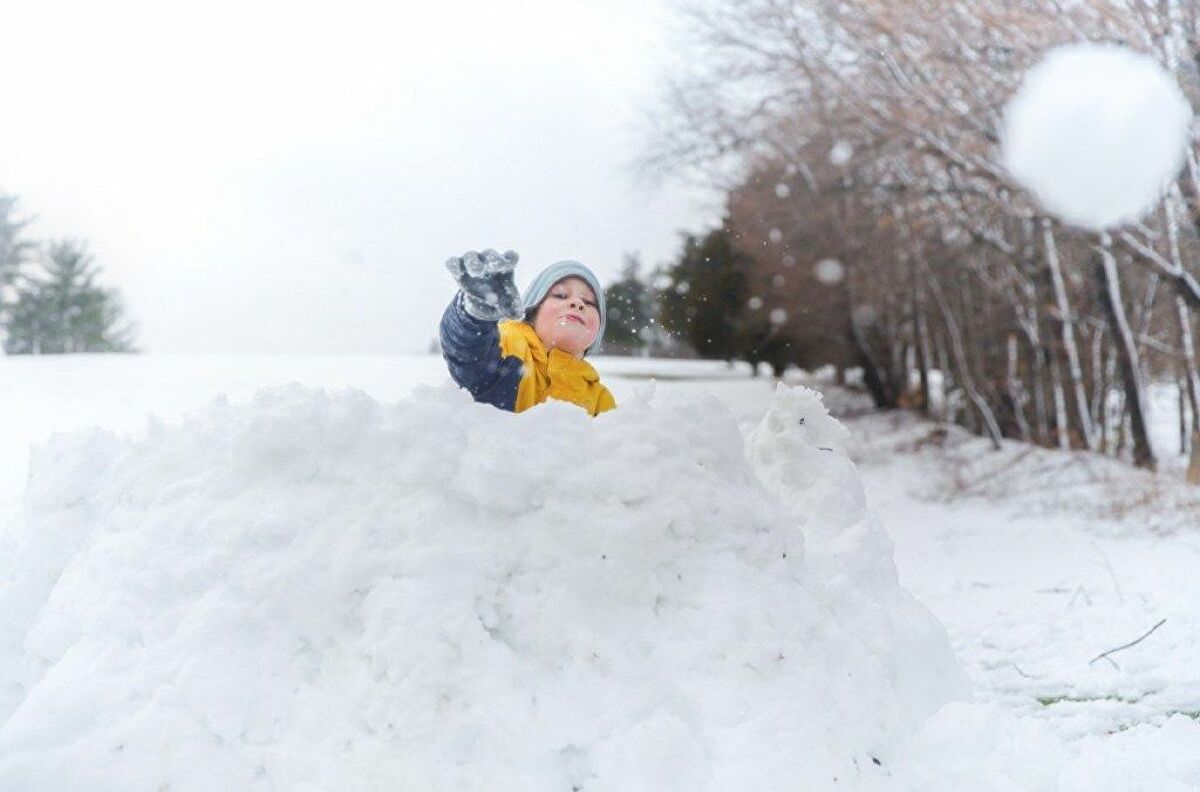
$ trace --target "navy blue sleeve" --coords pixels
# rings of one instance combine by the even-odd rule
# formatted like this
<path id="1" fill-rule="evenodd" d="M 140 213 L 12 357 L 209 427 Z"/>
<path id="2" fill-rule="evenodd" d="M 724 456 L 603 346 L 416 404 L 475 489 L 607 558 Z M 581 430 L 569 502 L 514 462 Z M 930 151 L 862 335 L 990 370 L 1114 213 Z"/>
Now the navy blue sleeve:
<path id="1" fill-rule="evenodd" d="M 477 319 L 469 315 L 462 306 L 462 294 L 460 290 L 445 311 L 440 324 L 440 342 L 443 356 L 454 381 L 469 391 L 476 401 L 488 403 L 505 410 L 514 411 L 518 389 L 523 373 L 522 361 L 515 357 L 501 357 L 497 324 Z"/>

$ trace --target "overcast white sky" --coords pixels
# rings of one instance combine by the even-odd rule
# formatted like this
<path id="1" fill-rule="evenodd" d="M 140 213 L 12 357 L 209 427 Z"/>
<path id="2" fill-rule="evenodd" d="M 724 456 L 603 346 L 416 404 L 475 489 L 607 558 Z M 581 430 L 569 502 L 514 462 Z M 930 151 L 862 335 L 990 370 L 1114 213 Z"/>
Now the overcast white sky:
<path id="1" fill-rule="evenodd" d="M 32 235 L 86 237 L 109 284 L 120 288 L 147 352 L 396 352 L 426 350 L 453 287 L 441 264 L 448 256 L 486 245 L 520 252 L 519 286 L 554 259 L 580 258 L 607 280 L 618 273 L 623 251 L 639 250 L 650 265 L 674 254 L 678 229 L 698 230 L 714 219 L 713 198 L 672 184 L 654 191 L 637 185 L 627 164 L 638 154 L 639 113 L 653 104 L 663 60 L 664 12 L 656 0 L 574 0 L 288 3 L 69 3 L 40 0 L 4 13 L 4 119 L 0 126 L 0 190 L 18 194 L 24 211 L 38 216 Z"/>

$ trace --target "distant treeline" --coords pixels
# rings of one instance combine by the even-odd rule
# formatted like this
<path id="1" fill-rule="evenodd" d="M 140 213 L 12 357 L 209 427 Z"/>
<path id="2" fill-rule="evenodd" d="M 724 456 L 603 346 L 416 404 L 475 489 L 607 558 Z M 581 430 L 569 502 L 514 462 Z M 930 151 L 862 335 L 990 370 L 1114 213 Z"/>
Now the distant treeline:
<path id="1" fill-rule="evenodd" d="M 0 336 L 6 354 L 33 354 L 119 352 L 133 352 L 132 332 L 117 292 L 99 286 L 96 281 L 101 271 L 87 250 L 86 242 L 70 239 L 42 241 L 28 239 L 25 234 L 32 218 L 17 217 L 17 198 L 0 193 Z"/>

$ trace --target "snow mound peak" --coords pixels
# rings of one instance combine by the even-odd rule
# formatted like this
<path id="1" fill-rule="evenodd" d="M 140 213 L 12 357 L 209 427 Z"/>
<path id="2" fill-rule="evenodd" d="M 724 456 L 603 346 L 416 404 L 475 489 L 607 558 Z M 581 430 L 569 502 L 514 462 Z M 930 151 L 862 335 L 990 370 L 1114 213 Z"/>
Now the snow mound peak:
<path id="1" fill-rule="evenodd" d="M 918 724 L 963 689 L 944 631 L 897 583 L 886 540 L 865 507 L 857 474 L 838 448 L 845 434 L 811 391 L 782 389 L 762 426 L 743 440 L 732 415 L 713 400 L 640 397 L 595 420 L 571 405 L 550 403 L 516 416 L 473 403 L 459 390 L 427 389 L 400 403 L 382 405 L 359 392 L 330 393 L 293 387 L 264 391 L 248 406 L 219 401 L 178 425 L 152 424 L 144 435 L 128 439 L 97 431 L 57 438 L 41 448 L 32 463 L 25 521 L 3 537 L 16 559 L 16 576 L 0 582 L 0 788 L 52 790 L 604 790 L 867 789 L 884 784 L 890 756 Z"/>

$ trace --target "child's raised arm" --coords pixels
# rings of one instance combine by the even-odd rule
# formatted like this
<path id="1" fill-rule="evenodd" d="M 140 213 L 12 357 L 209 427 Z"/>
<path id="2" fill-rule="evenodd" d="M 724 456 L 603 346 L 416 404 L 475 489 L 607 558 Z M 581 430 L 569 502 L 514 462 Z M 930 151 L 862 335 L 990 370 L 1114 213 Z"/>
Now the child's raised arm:
<path id="1" fill-rule="evenodd" d="M 523 306 L 512 275 L 519 256 L 511 250 L 502 256 L 491 250 L 486 250 L 481 253 L 470 251 L 462 256 L 449 259 L 445 264 L 460 287 L 443 315 L 440 327 L 440 341 L 443 355 L 454 380 L 469 391 L 475 399 L 509 411 L 514 411 L 518 387 L 523 374 L 521 360 L 515 357 L 501 357 L 496 321 L 506 318 L 522 318 Z"/>

